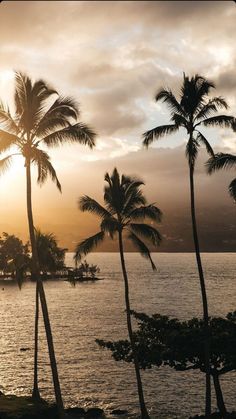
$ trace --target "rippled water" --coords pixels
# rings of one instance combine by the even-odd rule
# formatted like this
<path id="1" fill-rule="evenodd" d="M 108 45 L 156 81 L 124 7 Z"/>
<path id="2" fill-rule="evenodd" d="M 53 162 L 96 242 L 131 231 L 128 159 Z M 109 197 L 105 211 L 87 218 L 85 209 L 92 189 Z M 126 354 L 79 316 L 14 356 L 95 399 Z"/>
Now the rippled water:
<path id="1" fill-rule="evenodd" d="M 101 349 L 95 344 L 95 337 L 108 339 L 126 337 L 123 283 L 120 268 L 119 255 L 114 253 L 97 253 L 89 256 L 86 260 L 100 266 L 103 282 L 77 284 L 75 288 L 65 281 L 45 282 L 45 287 L 53 331 L 62 391 L 66 405 L 95 406 L 103 407 L 109 414 L 110 409 L 121 408 L 128 409 L 133 417 L 138 416 L 138 406 L 134 373 L 132 365 L 114 362 L 109 352 Z M 148 263 L 138 255 L 134 253 L 126 256 L 130 282 L 131 304 L 133 309 L 153 313 L 159 313 L 178 317 L 182 319 L 201 315 L 202 311 L 199 286 L 193 254 L 153 254 L 154 260 L 158 266 L 157 272 L 152 272 Z M 35 291 L 34 284 L 26 283 L 20 292 L 15 285 L 7 284 L 0 288 L 0 389 L 7 393 L 30 394 L 33 378 L 33 349 L 34 297 Z M 147 405 L 153 418 L 186 418 L 191 414 L 201 413 L 204 405 L 203 394 L 204 377 L 198 372 L 176 372 L 166 367 L 142 372 Z M 224 315 L 228 312 L 236 309 L 235 293 L 236 287 L 235 279 L 236 263 L 235 254 L 203 254 L 203 258 L 209 301 L 209 310 L 211 315 Z M 39 383 L 43 397 L 53 401 L 53 392 L 48 358 L 43 327 L 41 321 L 40 333 Z M 236 373 L 229 373 L 221 381 L 228 409 L 236 408 L 235 394 L 236 386 Z M 67 264 L 72 266 L 72 254 L 67 254 Z M 29 351 L 19 351 L 23 347 L 29 347 Z"/>

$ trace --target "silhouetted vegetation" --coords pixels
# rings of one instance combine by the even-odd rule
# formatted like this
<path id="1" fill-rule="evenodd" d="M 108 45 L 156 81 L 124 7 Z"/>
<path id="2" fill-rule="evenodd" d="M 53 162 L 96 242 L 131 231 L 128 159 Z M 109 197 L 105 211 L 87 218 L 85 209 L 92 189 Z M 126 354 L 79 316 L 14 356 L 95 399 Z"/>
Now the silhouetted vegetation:
<path id="1" fill-rule="evenodd" d="M 105 175 L 104 199 L 105 205 L 104 207 L 96 201 L 88 196 L 84 196 L 79 199 L 79 207 L 82 212 L 86 211 L 98 216 L 101 218 L 100 231 L 96 234 L 82 241 L 77 245 L 75 257 L 78 261 L 85 255 L 92 251 L 98 244 L 102 242 L 108 233 L 112 240 L 118 235 L 119 250 L 123 276 L 125 289 L 125 300 L 127 319 L 127 326 L 130 343 L 134 354 L 134 361 L 141 415 L 142 419 L 149 418 L 144 399 L 142 383 L 138 363 L 136 356 L 133 335 L 130 311 L 129 286 L 128 277 L 126 269 L 124 253 L 124 245 L 123 241 L 125 232 L 130 240 L 141 255 L 149 260 L 153 269 L 156 269 L 148 248 L 143 239 L 151 243 L 155 246 L 160 245 L 161 237 L 156 228 L 145 223 L 137 222 L 147 219 L 157 223 L 161 221 L 161 211 L 154 204 L 148 205 L 141 189 L 143 181 L 137 178 L 124 175 L 120 176 L 115 167 L 111 176 L 107 172 Z"/>
<path id="2" fill-rule="evenodd" d="M 49 156 L 40 146 L 54 147 L 64 143 L 78 143 L 88 145 L 91 149 L 95 143 L 95 133 L 86 125 L 77 121 L 79 114 L 79 108 L 73 99 L 61 96 L 43 80 L 32 81 L 27 75 L 17 72 L 15 76 L 15 92 L 14 96 L 15 112 L 13 117 L 8 107 L 0 103 L 0 121 L 1 125 L 0 136 L 0 153 L 9 152 L 7 156 L 0 160 L 0 169 L 3 173 L 9 166 L 15 154 L 19 154 L 23 157 L 24 165 L 26 169 L 27 191 L 27 209 L 32 258 L 32 273 L 37 281 L 36 292 L 36 313 L 38 309 L 38 292 L 40 298 L 49 352 L 56 399 L 60 418 L 64 418 L 64 411 L 58 375 L 52 335 L 44 289 L 40 276 L 40 270 L 34 228 L 32 205 L 31 176 L 31 168 L 32 164 L 38 168 L 38 182 L 41 186 L 49 176 L 56 184 L 57 188 L 61 191 L 61 186 Z M 35 353 L 34 384 L 32 396 L 36 399 L 40 399 L 37 375 L 37 347 Z M 17 153 L 11 151 L 17 148 Z M 37 342 L 37 336 L 34 341 Z"/>
<path id="3" fill-rule="evenodd" d="M 4 231 L 0 239 L 0 269 L 2 272 L 4 277 L 9 276 L 16 279 L 20 288 L 24 278 L 30 265 L 30 260 L 29 247 L 28 243 L 24 244 L 19 238 L 14 235 L 10 235 Z"/>
<path id="4" fill-rule="evenodd" d="M 72 273 L 76 283 L 77 279 L 80 283 L 81 282 L 89 280 L 93 280 L 97 279 L 97 274 L 101 273 L 100 272 L 100 268 L 97 265 L 89 264 L 85 259 L 79 266 L 74 269 Z"/>
<path id="5" fill-rule="evenodd" d="M 131 243 L 133 248 L 149 261 L 153 270 L 156 270 L 149 248 L 150 243 L 155 249 L 159 246 L 162 239 L 156 225 L 161 222 L 162 213 L 155 203 L 148 204 L 142 190 L 143 181 L 133 176 L 121 175 L 115 167 L 111 175 L 105 173 L 104 200 L 103 205 L 87 195 L 81 197 L 78 202 L 80 211 L 90 213 L 100 218 L 99 232 L 79 242 L 75 251 L 75 268 L 65 267 L 65 248 L 60 248 L 54 233 L 44 233 L 35 229 L 32 206 L 32 164 L 38 171 L 37 182 L 41 187 L 49 176 L 61 193 L 61 186 L 56 171 L 51 162 L 49 154 L 43 149 L 70 143 L 86 145 L 92 149 L 95 144 L 95 132 L 87 125 L 79 121 L 80 108 L 73 98 L 61 96 L 43 80 L 32 81 L 28 76 L 20 72 L 15 72 L 14 111 L 0 101 L 0 173 L 4 173 L 9 167 L 15 155 L 20 155 L 25 169 L 27 198 L 27 211 L 30 242 L 25 244 L 17 237 L 4 232 L 0 238 L 0 269 L 3 278 L 10 277 L 15 279 L 20 287 L 27 276 L 36 282 L 35 326 L 34 343 L 34 381 L 32 395 L 34 403 L 29 404 L 27 398 L 1 397 L 7 409 L 9 401 L 13 403 L 9 409 L 10 413 L 15 402 L 19 410 L 22 402 L 25 415 L 47 415 L 64 419 L 64 409 L 44 288 L 42 280 L 62 273 L 74 285 L 78 282 L 98 280 L 99 267 L 81 260 L 107 238 L 117 241 L 124 283 L 126 316 L 128 339 L 114 341 L 96 340 L 100 346 L 110 350 L 115 360 L 134 363 L 141 416 L 142 419 L 150 419 L 145 402 L 140 370 L 163 366 L 168 366 L 178 371 L 198 370 L 206 376 L 205 417 L 211 418 L 211 381 L 213 381 L 220 417 L 226 418 L 228 413 L 225 404 L 219 377 L 236 369 L 236 312 L 230 313 L 225 317 L 209 317 L 207 296 L 199 242 L 196 216 L 194 175 L 197 157 L 202 145 L 210 157 L 206 164 L 209 175 L 220 169 L 228 169 L 236 167 L 236 156 L 228 153 L 215 153 L 211 145 L 203 133 L 201 128 L 212 127 L 231 128 L 236 131 L 236 119 L 232 116 L 217 113 L 228 106 L 224 98 L 209 96 L 215 87 L 214 83 L 199 75 L 188 77 L 184 74 L 179 97 L 176 97 L 170 89 L 162 89 L 157 92 L 155 99 L 166 104 L 170 111 L 170 123 L 153 128 L 143 134 L 143 145 L 148 148 L 154 140 L 177 132 L 183 127 L 187 135 L 186 154 L 189 170 L 190 196 L 193 238 L 200 285 L 203 309 L 203 319 L 194 318 L 190 320 L 182 321 L 157 314 L 150 316 L 130 310 L 130 301 L 129 282 L 125 258 L 125 247 L 127 242 Z M 44 405 L 41 400 L 38 383 L 38 346 L 39 302 L 41 305 L 47 340 L 57 408 Z M 236 178 L 229 184 L 229 193 L 236 202 Z M 94 417 L 96 408 L 87 410 L 79 408 L 81 416 Z M 131 314 L 138 324 L 138 329 L 134 332 Z M 74 415 L 76 410 L 68 409 L 66 413 Z M 97 415 L 103 415 L 103 410 L 97 409 Z"/>
<path id="6" fill-rule="evenodd" d="M 65 267 L 64 261 L 65 259 L 65 253 L 67 249 L 59 247 L 55 235 L 52 233 L 43 233 L 39 230 L 37 230 L 35 235 L 36 239 L 36 243 L 39 261 L 40 270 L 43 275 L 43 277 L 47 277 L 47 273 L 55 273 L 64 269 Z"/>
<path id="7" fill-rule="evenodd" d="M 210 156 L 214 158 L 214 152 L 210 144 L 203 134 L 200 130 L 201 127 L 233 127 L 234 119 L 232 116 L 216 114 L 219 110 L 228 108 L 226 101 L 221 97 L 217 97 L 209 98 L 210 90 L 215 87 L 214 83 L 205 79 L 204 77 L 197 75 L 190 78 L 184 74 L 183 79 L 183 83 L 181 87 L 179 101 L 170 89 L 162 89 L 156 94 L 155 98 L 157 102 L 161 100 L 166 103 L 169 108 L 171 116 L 171 124 L 158 126 L 144 133 L 144 139 L 143 144 L 147 147 L 156 139 L 177 132 L 180 128 L 184 128 L 188 136 L 188 140 L 186 146 L 186 156 L 188 160 L 190 185 L 191 210 L 193 234 L 195 248 L 196 260 L 198 268 L 203 307 L 203 315 L 205 327 L 205 349 L 206 365 L 209 365 L 206 369 L 206 400 L 205 413 L 207 417 L 211 412 L 211 392 L 209 355 L 210 347 L 210 343 L 208 331 L 208 306 L 204 275 L 201 258 L 197 227 L 195 206 L 194 175 L 195 165 L 200 146 L 203 145 Z"/>
<path id="8" fill-rule="evenodd" d="M 155 366 L 167 365 L 178 371 L 198 370 L 203 373 L 206 373 L 206 367 L 204 345 L 205 336 L 204 325 L 204 321 L 200 319 L 194 318 L 188 321 L 181 321 L 157 314 L 150 316 L 143 313 L 132 312 L 138 322 L 138 330 L 134 333 L 135 347 L 139 365 L 141 369 L 151 368 Z M 213 379 L 216 395 L 217 405 L 222 418 L 227 413 L 220 384 L 220 376 L 229 372 L 236 370 L 236 312 L 227 314 L 226 318 L 216 317 L 209 318 L 209 331 L 211 338 L 210 365 L 210 373 Z M 112 351 L 112 355 L 116 361 L 134 362 L 133 352 L 129 340 L 107 341 L 96 339 L 99 345 Z"/>
<path id="9" fill-rule="evenodd" d="M 218 153 L 213 156 L 207 161 L 207 170 L 209 174 L 211 174 L 216 171 L 222 169 L 229 169 L 235 167 L 236 169 L 236 155 L 234 155 L 227 153 Z M 229 193 L 234 200 L 235 202 L 236 200 L 236 178 L 231 181 L 228 188 L 229 192 Z M 235 126 L 235 130 L 236 132 L 236 128 Z"/>

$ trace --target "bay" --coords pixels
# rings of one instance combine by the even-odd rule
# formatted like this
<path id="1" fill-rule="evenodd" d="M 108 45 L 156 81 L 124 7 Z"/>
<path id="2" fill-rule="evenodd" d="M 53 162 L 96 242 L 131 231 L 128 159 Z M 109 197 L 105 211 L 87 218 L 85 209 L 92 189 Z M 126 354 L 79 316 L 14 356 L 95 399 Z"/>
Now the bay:
<path id="1" fill-rule="evenodd" d="M 124 306 L 124 290 L 118 253 L 93 253 L 86 258 L 89 263 L 97 264 L 101 270 L 102 281 L 78 284 L 74 287 L 66 281 L 45 281 L 45 286 L 55 345 L 63 397 L 67 406 L 102 407 L 108 414 L 113 409 L 120 408 L 128 410 L 131 416 L 138 417 L 138 404 L 133 365 L 114 361 L 109 351 L 100 349 L 95 342 L 95 338 L 108 339 L 118 339 L 127 337 Z M 202 315 L 202 308 L 199 283 L 194 254 L 160 253 L 153 254 L 153 258 L 158 268 L 156 272 L 152 271 L 148 262 L 135 253 L 126 253 L 126 260 L 130 283 L 131 305 L 133 309 L 151 314 L 159 313 L 184 319 Z M 15 284 L 4 284 L 0 290 L 0 389 L 5 393 L 13 393 L 21 395 L 29 395 L 32 387 L 33 377 L 33 338 L 35 285 L 31 283 L 24 283 L 21 292 Z M 204 376 L 197 372 L 176 372 L 167 367 L 163 367 L 142 372 L 146 402 L 153 419 L 162 418 L 170 419 L 174 418 L 185 419 L 190 415 L 204 412 Z M 236 309 L 235 296 L 236 285 L 235 281 L 236 261 L 235 253 L 208 253 L 202 255 L 209 303 L 209 311 L 211 316 L 224 315 Z M 41 318 L 40 329 L 39 381 L 42 396 L 49 400 L 54 400 L 49 363 L 44 331 Z M 229 409 L 236 409 L 235 395 L 236 385 L 236 373 L 230 373 L 221 378 L 226 404 Z M 73 254 L 67 253 L 66 262 L 68 266 L 73 266 Z M 26 351 L 20 351 L 22 347 L 30 349 Z M 217 405 L 213 397 L 213 406 Z"/>

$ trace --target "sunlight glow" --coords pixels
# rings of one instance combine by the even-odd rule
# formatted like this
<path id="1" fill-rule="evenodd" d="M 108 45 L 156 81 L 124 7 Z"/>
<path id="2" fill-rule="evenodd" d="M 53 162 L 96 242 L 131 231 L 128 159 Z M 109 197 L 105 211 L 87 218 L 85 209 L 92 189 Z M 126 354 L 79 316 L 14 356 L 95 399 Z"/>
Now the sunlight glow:
<path id="1" fill-rule="evenodd" d="M 14 71 L 10 70 L 2 70 L 0 67 L 0 97 L 3 102 L 8 104 L 11 108 L 12 104 L 12 100 L 14 88 Z"/>

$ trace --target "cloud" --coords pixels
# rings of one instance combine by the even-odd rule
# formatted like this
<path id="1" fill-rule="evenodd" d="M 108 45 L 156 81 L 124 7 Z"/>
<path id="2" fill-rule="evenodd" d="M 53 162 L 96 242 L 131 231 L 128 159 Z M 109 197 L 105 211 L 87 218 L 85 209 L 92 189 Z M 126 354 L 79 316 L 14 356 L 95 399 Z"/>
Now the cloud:
<path id="1" fill-rule="evenodd" d="M 219 79 L 219 87 L 229 90 L 233 84 L 233 74 L 235 63 L 230 67 L 231 77 L 221 72 L 229 64 L 223 61 L 235 55 L 235 45 L 234 40 L 236 11 L 233 2 L 197 2 L 173 1 L 163 2 L 141 1 L 137 2 L 103 1 L 92 2 L 88 1 L 46 2 L 2 2 L 0 19 L 1 29 L 1 68 L 12 68 L 21 69 L 36 77 L 45 77 L 65 94 L 74 95 L 80 100 L 84 119 L 92 124 L 100 135 L 122 136 L 132 140 L 146 128 L 145 120 L 154 118 L 152 103 L 154 94 L 159 87 L 168 85 L 178 91 L 183 71 L 191 74 L 196 72 Z M 154 119 L 159 120 L 158 114 Z"/>
<path id="2" fill-rule="evenodd" d="M 63 196 L 58 195 L 54 185 L 49 183 L 41 189 L 35 188 L 35 207 L 37 223 L 55 231 L 68 247 L 81 236 L 93 231 L 97 222 L 91 217 L 79 214 L 76 205 L 77 196 L 86 192 L 102 200 L 103 178 L 105 172 L 117 166 L 121 172 L 140 175 L 147 185 L 145 189 L 149 200 L 158 202 L 166 215 L 164 229 L 169 242 L 175 240 L 182 250 L 191 246 L 188 167 L 185 159 L 182 133 L 159 142 L 147 151 L 142 148 L 141 137 L 143 132 L 150 128 L 169 121 L 169 111 L 165 105 L 155 103 L 154 96 L 159 87 L 169 87 L 179 94 L 183 71 L 190 75 L 198 73 L 216 81 L 214 95 L 224 95 L 232 108 L 228 112 L 236 115 L 235 77 L 236 65 L 235 25 L 236 9 L 234 1 L 166 1 L 63 1 L 49 2 L 7 1 L 1 3 L 0 25 L 1 29 L 0 66 L 0 79 L 1 97 L 9 102 L 13 94 L 12 79 L 7 76 L 12 69 L 23 70 L 31 76 L 44 78 L 65 95 L 71 95 L 80 102 L 81 120 L 90 124 L 98 134 L 97 147 L 92 151 L 81 146 L 67 146 L 50 152 L 63 187 Z M 205 175 L 204 163 L 208 156 L 200 152 L 196 175 L 196 192 L 200 213 L 199 217 L 205 231 L 209 233 L 219 242 L 223 233 L 212 232 L 221 215 L 225 217 L 225 241 L 229 230 L 226 221 L 233 224 L 232 203 L 227 192 L 227 186 L 232 177 L 232 172 L 220 172 L 211 177 Z M 23 226 L 23 202 L 20 207 L 19 214 L 15 215 L 14 197 L 10 194 L 14 169 L 11 175 L 0 180 L 2 199 L 9 202 L 10 212 L 1 212 L 2 223 L 11 214 L 14 226 Z M 217 150 L 235 152 L 235 134 L 228 130 L 208 130 L 208 137 Z M 18 175 L 14 185 L 19 203 L 24 182 L 18 183 Z M 204 241 L 210 246 L 210 238 L 204 237 Z M 206 224 L 210 214 L 211 227 Z M 187 233 L 182 233 L 186 225 Z M 163 148 L 167 143 L 170 148 Z"/>

